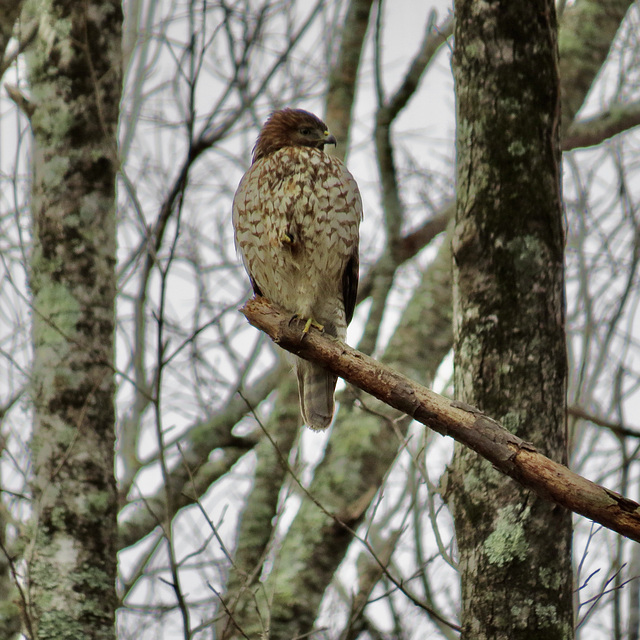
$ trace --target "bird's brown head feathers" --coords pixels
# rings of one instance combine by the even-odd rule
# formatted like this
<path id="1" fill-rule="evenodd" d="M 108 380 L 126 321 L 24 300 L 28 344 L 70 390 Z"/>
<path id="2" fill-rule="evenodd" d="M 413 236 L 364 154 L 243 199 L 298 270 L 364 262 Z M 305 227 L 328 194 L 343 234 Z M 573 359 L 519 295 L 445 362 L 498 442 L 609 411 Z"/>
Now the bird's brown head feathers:
<path id="1" fill-rule="evenodd" d="M 253 163 L 284 147 L 293 146 L 299 146 L 310 147 L 322 150 L 326 144 L 336 144 L 336 139 L 329 132 L 326 124 L 315 115 L 302 109 L 285 108 L 272 113 L 262 128 L 253 151 Z"/>

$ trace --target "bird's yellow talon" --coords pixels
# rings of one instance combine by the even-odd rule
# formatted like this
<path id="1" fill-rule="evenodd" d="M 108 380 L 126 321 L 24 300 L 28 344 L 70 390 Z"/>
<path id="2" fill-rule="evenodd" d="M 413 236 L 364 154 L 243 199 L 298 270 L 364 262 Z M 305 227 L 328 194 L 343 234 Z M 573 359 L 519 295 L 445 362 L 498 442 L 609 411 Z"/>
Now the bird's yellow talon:
<path id="1" fill-rule="evenodd" d="M 281 239 L 282 243 L 287 244 L 293 244 L 294 242 L 294 237 L 291 233 L 286 232 L 282 235 Z"/>
<path id="2" fill-rule="evenodd" d="M 319 323 L 312 318 L 308 318 L 305 324 L 305 326 L 303 330 L 303 333 L 307 334 L 312 326 L 316 328 L 320 331 L 324 331 L 324 325 L 319 324 Z"/>

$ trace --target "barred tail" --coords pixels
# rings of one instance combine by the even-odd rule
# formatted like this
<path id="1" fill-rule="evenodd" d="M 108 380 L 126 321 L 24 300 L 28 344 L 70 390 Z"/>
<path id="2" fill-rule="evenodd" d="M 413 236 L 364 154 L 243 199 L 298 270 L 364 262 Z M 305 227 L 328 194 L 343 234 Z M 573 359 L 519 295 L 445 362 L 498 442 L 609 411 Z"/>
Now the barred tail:
<path id="1" fill-rule="evenodd" d="M 300 404 L 302 416 L 307 426 L 314 430 L 320 431 L 329 428 L 334 412 L 334 393 L 338 377 L 318 365 L 301 359 L 296 359 L 296 370 L 298 381 Z"/>

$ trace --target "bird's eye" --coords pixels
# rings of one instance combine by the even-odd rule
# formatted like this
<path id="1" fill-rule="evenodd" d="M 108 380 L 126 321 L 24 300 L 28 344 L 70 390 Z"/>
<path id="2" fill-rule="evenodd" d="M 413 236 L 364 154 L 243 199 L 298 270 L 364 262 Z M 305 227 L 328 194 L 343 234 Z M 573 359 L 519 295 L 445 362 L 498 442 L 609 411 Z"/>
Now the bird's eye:
<path id="1" fill-rule="evenodd" d="M 312 132 L 310 128 L 301 128 L 299 131 L 300 134 L 304 136 L 307 136 L 311 134 Z"/>

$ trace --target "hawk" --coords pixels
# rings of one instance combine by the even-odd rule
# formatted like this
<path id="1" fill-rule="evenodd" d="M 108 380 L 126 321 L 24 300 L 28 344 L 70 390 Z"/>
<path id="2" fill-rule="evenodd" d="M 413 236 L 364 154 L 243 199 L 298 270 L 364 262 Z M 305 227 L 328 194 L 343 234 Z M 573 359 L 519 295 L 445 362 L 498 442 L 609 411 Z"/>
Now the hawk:
<path id="1" fill-rule="evenodd" d="M 264 297 L 280 309 L 306 320 L 305 332 L 313 325 L 342 340 L 354 311 L 358 281 L 359 224 L 363 213 L 361 196 L 355 180 L 340 160 L 324 152 L 324 145 L 337 143 L 323 121 L 305 110 L 287 108 L 273 112 L 260 131 L 253 153 L 252 165 L 241 180 L 233 201 L 233 220 L 236 246 L 240 253 L 255 295 Z M 337 377 L 318 364 L 295 358 L 295 366 L 298 382 L 301 413 L 306 424 L 313 430 L 324 430 L 330 425 L 334 410 L 334 394 Z"/>

